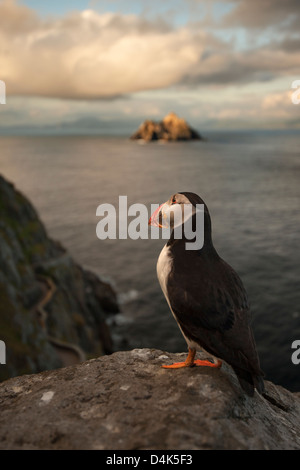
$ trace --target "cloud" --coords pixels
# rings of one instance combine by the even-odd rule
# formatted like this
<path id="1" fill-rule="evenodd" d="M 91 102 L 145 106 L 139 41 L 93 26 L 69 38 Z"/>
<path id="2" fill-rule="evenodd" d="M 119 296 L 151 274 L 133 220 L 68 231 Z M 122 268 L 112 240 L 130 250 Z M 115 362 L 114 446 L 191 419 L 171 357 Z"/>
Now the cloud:
<path id="1" fill-rule="evenodd" d="M 182 87 L 217 86 L 269 81 L 282 76 L 298 75 L 300 61 L 299 38 L 284 35 L 259 47 L 249 47 L 243 51 L 236 47 L 234 41 L 212 31 L 192 25 L 175 26 L 157 15 L 155 20 L 142 15 L 114 13 L 98 13 L 93 10 L 78 11 L 58 18 L 40 18 L 33 10 L 20 5 L 13 0 L 1 0 L 0 5 L 0 78 L 6 82 L 8 96 L 37 96 L 80 100 L 97 99 L 111 99 L 141 91 L 165 89 L 176 86 Z M 245 25 L 250 28 L 254 25 L 292 17 L 295 12 L 296 1 L 266 0 L 243 1 L 231 2 L 234 6 L 229 13 L 224 14 L 221 21 L 222 25 Z M 274 8 L 267 14 L 260 5 L 271 8 L 271 3 Z M 283 3 L 289 6 L 289 13 L 283 13 Z M 259 18 L 255 24 L 255 16 Z"/>
<path id="2" fill-rule="evenodd" d="M 232 3 L 237 5 L 228 14 L 223 17 L 222 22 L 222 26 L 235 27 L 244 27 L 254 29 L 258 29 L 266 27 L 275 28 L 283 27 L 290 28 L 292 24 L 293 27 L 299 27 L 299 20 L 300 16 L 299 5 L 299 0 L 234 0 L 228 0 Z"/>
<path id="3" fill-rule="evenodd" d="M 8 95 L 35 95 L 68 98 L 107 98 L 138 91 L 167 87 L 181 80 L 184 73 L 188 73 L 199 60 L 203 51 L 201 34 L 191 34 L 185 29 L 174 30 L 164 21 L 150 22 L 134 15 L 123 15 L 115 13 L 99 14 L 91 10 L 70 14 L 61 19 L 39 20 L 33 12 L 10 1 L 0 3 L 1 76 L 6 81 Z"/>

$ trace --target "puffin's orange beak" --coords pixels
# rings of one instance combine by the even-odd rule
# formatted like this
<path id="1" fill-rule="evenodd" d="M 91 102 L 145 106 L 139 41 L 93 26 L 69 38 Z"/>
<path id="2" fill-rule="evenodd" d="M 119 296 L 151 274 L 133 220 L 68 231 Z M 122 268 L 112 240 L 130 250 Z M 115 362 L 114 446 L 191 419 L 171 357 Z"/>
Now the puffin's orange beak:
<path id="1" fill-rule="evenodd" d="M 148 225 L 150 225 L 158 227 L 163 228 L 161 221 L 160 212 L 165 203 L 163 204 L 161 204 L 154 212 L 151 216 L 149 220 Z"/>

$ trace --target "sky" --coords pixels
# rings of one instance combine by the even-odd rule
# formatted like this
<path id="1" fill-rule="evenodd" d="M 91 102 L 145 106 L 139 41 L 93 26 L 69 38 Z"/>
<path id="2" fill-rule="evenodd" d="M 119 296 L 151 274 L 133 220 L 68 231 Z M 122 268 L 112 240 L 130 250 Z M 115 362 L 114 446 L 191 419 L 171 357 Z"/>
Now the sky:
<path id="1" fill-rule="evenodd" d="M 300 128 L 300 106 L 292 102 L 292 83 L 300 78 L 300 15 L 299 0 L 105 0 L 51 0 L 0 0 L 0 79 L 6 84 L 6 104 L 0 104 L 0 132 L 34 129 L 110 133 L 131 133 L 145 119 L 161 120 L 169 111 L 175 112 L 199 130 L 250 128 Z"/>

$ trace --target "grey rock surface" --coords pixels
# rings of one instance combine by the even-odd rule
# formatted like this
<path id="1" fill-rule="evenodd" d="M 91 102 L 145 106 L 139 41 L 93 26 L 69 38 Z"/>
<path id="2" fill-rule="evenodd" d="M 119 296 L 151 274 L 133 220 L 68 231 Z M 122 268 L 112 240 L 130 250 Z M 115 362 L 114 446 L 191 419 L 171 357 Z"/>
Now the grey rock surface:
<path id="1" fill-rule="evenodd" d="M 231 368 L 224 363 L 221 370 L 199 367 L 171 370 L 161 368 L 161 364 L 185 360 L 186 354 L 172 354 L 156 350 L 142 349 L 124 352 L 120 352 L 87 361 L 81 364 L 39 374 L 14 378 L 0 384 L 0 449 L 70 449 L 128 450 L 147 449 L 154 450 L 237 449 L 300 449 L 300 400 L 298 395 L 266 381 L 266 397 L 256 393 L 252 399 L 243 393 Z"/>

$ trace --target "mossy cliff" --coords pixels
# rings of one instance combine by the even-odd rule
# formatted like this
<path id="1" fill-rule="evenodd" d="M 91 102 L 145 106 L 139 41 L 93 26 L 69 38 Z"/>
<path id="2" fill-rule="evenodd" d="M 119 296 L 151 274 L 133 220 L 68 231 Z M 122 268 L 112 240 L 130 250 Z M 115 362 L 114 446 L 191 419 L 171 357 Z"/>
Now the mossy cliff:
<path id="1" fill-rule="evenodd" d="M 0 366 L 0 380 L 27 373 L 34 373 L 82 361 L 86 358 L 112 352 L 112 342 L 106 320 L 108 315 L 119 311 L 117 297 L 111 286 L 77 264 L 59 242 L 54 241 L 48 236 L 45 228 L 32 204 L 4 178 L 0 174 L 0 339 L 6 343 L 6 365 Z"/>

